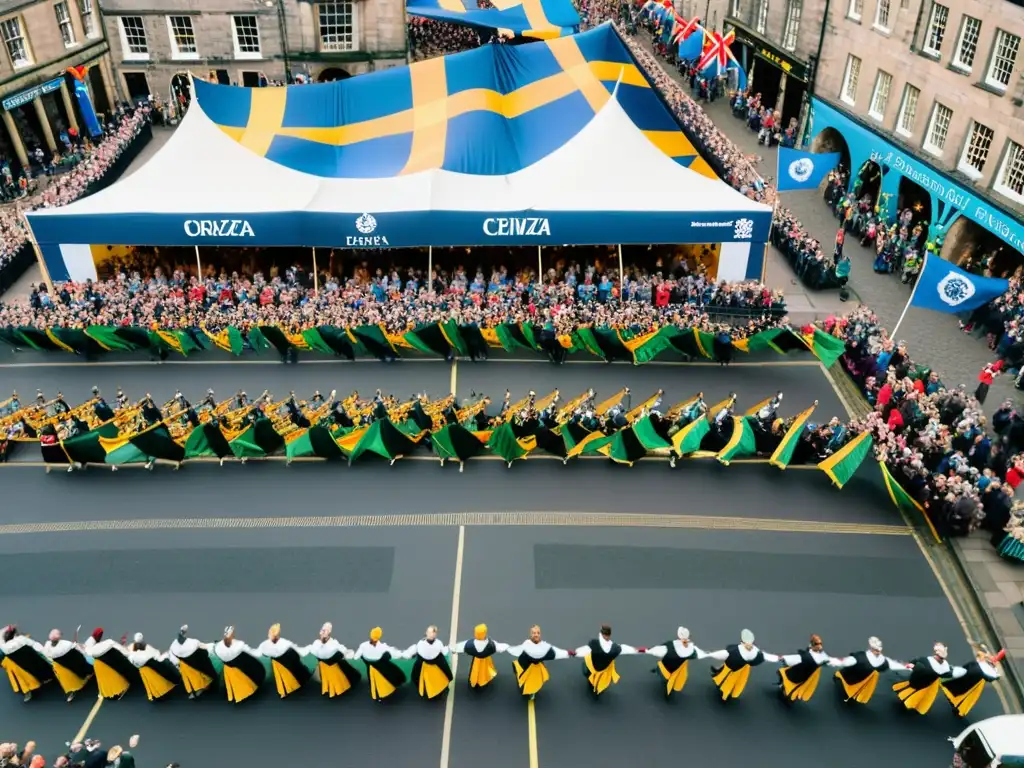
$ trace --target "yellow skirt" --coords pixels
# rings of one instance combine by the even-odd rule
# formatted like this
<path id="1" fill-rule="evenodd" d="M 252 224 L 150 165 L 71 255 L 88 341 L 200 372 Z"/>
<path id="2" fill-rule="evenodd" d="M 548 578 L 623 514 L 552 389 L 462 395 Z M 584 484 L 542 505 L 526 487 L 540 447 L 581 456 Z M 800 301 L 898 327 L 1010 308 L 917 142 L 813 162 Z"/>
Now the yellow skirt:
<path id="1" fill-rule="evenodd" d="M 658 661 L 658 668 L 661 674 L 666 681 L 666 695 L 681 692 L 685 686 L 688 679 L 688 661 L 684 661 L 675 671 L 670 673 L 665 666 L 662 661 Z"/>
<path id="2" fill-rule="evenodd" d="M 210 676 L 193 668 L 183 661 L 179 661 L 179 670 L 186 693 L 193 694 L 199 693 L 207 689 L 214 681 Z"/>
<path id="3" fill-rule="evenodd" d="M 352 685 L 338 664 L 329 665 L 322 661 L 318 663 L 319 674 L 321 681 L 321 689 L 322 695 L 326 695 L 333 698 L 342 695 L 351 689 Z"/>
<path id="4" fill-rule="evenodd" d="M 933 683 L 922 689 L 912 689 L 908 681 L 901 681 L 892 686 L 893 691 L 897 693 L 900 700 L 908 710 L 915 711 L 922 715 L 927 714 L 936 699 L 941 682 L 937 678 Z"/>
<path id="5" fill-rule="evenodd" d="M 469 675 L 469 683 L 471 687 L 483 687 L 490 683 L 498 674 L 493 661 L 492 657 L 483 658 L 473 657 Z"/>
<path id="6" fill-rule="evenodd" d="M 290 670 L 275 659 L 271 659 L 271 664 L 276 688 L 280 697 L 283 698 L 293 693 L 302 687 L 294 675 Z"/>
<path id="7" fill-rule="evenodd" d="M 41 683 L 32 675 L 23 669 L 8 658 L 4 658 L 2 662 L 2 666 L 7 672 L 10 683 L 12 688 L 15 693 L 26 694 L 30 693 L 41 688 Z"/>
<path id="8" fill-rule="evenodd" d="M 713 677 L 713 682 L 719 689 L 722 695 L 722 700 L 724 701 L 730 698 L 739 698 L 743 692 L 750 676 L 750 665 L 745 665 L 737 670 L 732 670 L 724 665 Z"/>
<path id="9" fill-rule="evenodd" d="M 378 701 L 383 700 L 395 693 L 396 689 L 381 673 L 371 666 L 367 665 L 368 674 L 371 698 Z"/>
<path id="10" fill-rule="evenodd" d="M 980 680 L 974 686 L 964 693 L 960 695 L 952 695 L 944 686 L 942 689 L 947 698 L 953 706 L 955 710 L 960 717 L 966 717 L 973 708 L 980 698 L 984 689 L 986 680 Z"/>
<path id="11" fill-rule="evenodd" d="M 126 678 L 99 659 L 95 659 L 93 667 L 99 693 L 101 697 L 107 699 L 120 697 L 128 690 L 130 683 Z"/>
<path id="12" fill-rule="evenodd" d="M 76 693 L 84 688 L 90 677 L 82 678 L 55 660 L 53 666 L 54 673 L 61 687 L 65 694 L 69 694 Z"/>
<path id="13" fill-rule="evenodd" d="M 235 703 L 239 703 L 250 697 L 257 692 L 258 687 L 247 675 L 237 668 L 225 665 L 223 669 L 224 684 L 228 701 Z"/>
<path id="14" fill-rule="evenodd" d="M 848 700 L 862 704 L 867 704 L 873 696 L 880 676 L 877 670 L 872 672 L 863 680 L 853 685 L 847 683 L 838 670 L 834 676 L 839 679 Z"/>
<path id="15" fill-rule="evenodd" d="M 418 686 L 418 692 L 421 697 L 432 699 L 440 695 L 448 688 L 450 681 L 441 669 L 437 666 L 433 664 L 421 663 L 420 668 Z"/>
<path id="16" fill-rule="evenodd" d="M 589 673 L 588 680 L 595 694 L 599 695 L 607 689 L 611 684 L 616 684 L 620 681 L 620 677 L 616 670 L 614 661 L 610 662 L 608 666 L 604 670 L 596 671 L 593 665 L 590 655 L 587 655 L 584 660 L 585 666 Z"/>
<path id="17" fill-rule="evenodd" d="M 159 699 L 166 695 L 176 687 L 176 683 L 169 681 L 156 671 L 147 667 L 142 667 L 139 671 L 147 696 L 150 701 L 154 701 Z"/>
<path id="18" fill-rule="evenodd" d="M 517 681 L 523 695 L 528 696 L 534 695 L 540 691 L 543 685 L 551 678 L 545 666 L 542 662 L 536 662 L 530 665 L 524 670 L 516 659 L 513 663 L 517 678 Z"/>
<path id="19" fill-rule="evenodd" d="M 789 680 L 787 673 L 788 668 L 783 668 L 778 671 L 782 682 L 782 688 L 783 692 L 788 699 L 792 701 L 810 701 L 816 689 L 821 676 L 821 669 L 819 666 L 806 680 L 801 683 L 795 683 Z"/>

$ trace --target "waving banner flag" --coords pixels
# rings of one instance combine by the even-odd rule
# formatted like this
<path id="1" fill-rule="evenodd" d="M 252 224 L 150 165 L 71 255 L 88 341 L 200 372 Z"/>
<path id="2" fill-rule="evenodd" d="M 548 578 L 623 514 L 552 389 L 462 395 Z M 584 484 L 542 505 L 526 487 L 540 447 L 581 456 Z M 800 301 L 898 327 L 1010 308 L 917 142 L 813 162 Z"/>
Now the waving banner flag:
<path id="1" fill-rule="evenodd" d="M 705 77 L 712 78 L 724 75 L 731 71 L 735 71 L 737 75 L 737 87 L 741 90 L 745 90 L 747 83 L 746 74 L 732 52 L 730 46 L 735 40 L 735 31 L 731 30 L 723 36 L 719 32 L 709 33 L 705 32 L 706 44 L 702 55 L 697 64 L 697 68 Z"/>
<path id="2" fill-rule="evenodd" d="M 980 277 L 969 273 L 936 255 L 929 252 L 927 256 L 910 302 L 912 306 L 945 313 L 956 313 L 975 309 L 1004 294 L 1010 285 L 1006 279 Z"/>
<path id="3" fill-rule="evenodd" d="M 407 12 L 409 16 L 416 16 L 486 29 L 496 29 L 508 36 L 542 39 L 550 39 L 571 35 L 579 30 L 580 16 L 569 0 L 499 0 L 490 8 L 480 8 L 475 0 L 407 0 Z"/>
<path id="4" fill-rule="evenodd" d="M 816 189 L 825 178 L 840 162 L 841 153 L 815 153 L 780 147 L 778 155 L 778 191 Z"/>

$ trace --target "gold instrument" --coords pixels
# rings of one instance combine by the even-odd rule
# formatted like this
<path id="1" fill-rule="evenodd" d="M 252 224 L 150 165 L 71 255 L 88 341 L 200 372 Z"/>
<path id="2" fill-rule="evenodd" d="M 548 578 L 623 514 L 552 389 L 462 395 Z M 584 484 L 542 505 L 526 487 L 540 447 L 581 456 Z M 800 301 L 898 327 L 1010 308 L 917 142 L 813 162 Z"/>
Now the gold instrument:
<path id="1" fill-rule="evenodd" d="M 624 387 L 611 397 L 605 400 L 595 406 L 594 412 L 596 416 L 603 417 L 620 403 L 624 397 L 629 394 L 629 387 Z"/>
<path id="2" fill-rule="evenodd" d="M 559 396 L 559 390 L 557 389 L 543 398 L 535 402 L 534 407 L 535 411 L 538 413 L 547 409 L 556 401 Z"/>
<path id="3" fill-rule="evenodd" d="M 561 425 L 568 421 L 576 410 L 593 395 L 593 390 L 589 390 L 571 400 L 557 411 L 555 421 Z"/>
<path id="4" fill-rule="evenodd" d="M 628 424 L 633 424 L 643 416 L 645 411 L 649 410 L 663 394 L 663 390 L 659 390 L 657 393 L 640 404 L 627 413 L 625 417 Z"/>
<path id="5" fill-rule="evenodd" d="M 686 400 L 680 402 L 672 406 L 667 412 L 665 416 L 666 420 L 674 423 L 680 419 L 685 411 L 691 407 L 704 396 L 702 392 L 695 396 Z"/>
<path id="6" fill-rule="evenodd" d="M 458 423 L 462 424 L 474 418 L 484 411 L 491 402 L 490 399 L 486 397 L 462 409 L 457 410 L 456 414 Z"/>
<path id="7" fill-rule="evenodd" d="M 451 395 L 436 401 L 425 401 L 423 404 L 423 411 L 431 420 L 433 428 L 438 429 L 442 428 L 446 422 L 444 414 L 451 407 L 455 404 L 456 400 L 455 395 Z M 462 422 L 461 417 L 457 421 Z"/>

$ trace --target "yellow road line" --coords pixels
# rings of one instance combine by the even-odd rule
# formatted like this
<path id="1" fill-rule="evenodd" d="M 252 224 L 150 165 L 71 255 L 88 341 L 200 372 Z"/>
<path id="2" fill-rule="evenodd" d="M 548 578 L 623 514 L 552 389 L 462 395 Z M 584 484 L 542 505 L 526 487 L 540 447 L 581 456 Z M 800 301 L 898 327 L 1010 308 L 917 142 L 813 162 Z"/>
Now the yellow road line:
<path id="1" fill-rule="evenodd" d="M 535 701 L 531 699 L 527 701 L 528 713 L 528 732 L 529 754 L 529 764 L 530 768 L 539 768 L 539 760 L 537 736 L 537 729 L 535 707 Z"/>
<path id="2" fill-rule="evenodd" d="M 14 363 L 0 363 L 0 369 L 115 367 L 120 368 L 135 367 L 182 366 L 268 366 L 281 366 L 280 360 L 231 359 L 227 360 L 106 361 Z M 729 368 L 746 367 L 813 367 L 821 364 L 815 360 L 781 360 L 777 361 L 742 361 L 730 363 Z M 376 358 L 358 358 L 353 361 L 342 359 L 303 359 L 301 365 L 325 365 L 380 364 Z M 721 368 L 719 364 L 712 361 L 695 362 L 675 361 L 660 361 L 654 360 L 643 366 Z M 522 363 L 552 365 L 546 358 L 490 358 L 489 363 Z M 398 361 L 399 366 L 405 363 L 426 363 L 443 364 L 443 359 L 407 357 Z M 565 365 L 590 365 L 606 367 L 607 363 L 597 358 L 586 360 L 566 360 Z M 624 361 L 614 361 L 615 366 L 634 368 L 634 364 Z"/>
<path id="3" fill-rule="evenodd" d="M 96 717 L 104 701 L 102 697 L 98 696 L 96 701 L 82 726 L 76 734 L 71 743 L 79 743 L 83 740 Z"/>
<path id="4" fill-rule="evenodd" d="M 862 535 L 906 536 L 912 533 L 906 526 L 717 516 L 629 513 L 591 513 L 568 511 L 495 511 L 490 512 L 436 513 L 298 517 L 171 518 L 15 523 L 0 525 L 0 536 L 58 533 L 153 531 L 158 530 L 260 530 L 287 528 L 309 528 L 316 529 L 339 528 L 503 526 L 510 527 L 536 526 L 547 527 L 603 527 L 746 531 Z"/>

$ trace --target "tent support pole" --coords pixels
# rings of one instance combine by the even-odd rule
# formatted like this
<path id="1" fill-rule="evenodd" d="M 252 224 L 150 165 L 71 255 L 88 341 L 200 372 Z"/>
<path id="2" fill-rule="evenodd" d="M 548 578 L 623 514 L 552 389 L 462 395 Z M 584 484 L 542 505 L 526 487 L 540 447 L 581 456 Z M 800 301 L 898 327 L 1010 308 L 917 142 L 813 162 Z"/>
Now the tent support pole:
<path id="1" fill-rule="evenodd" d="M 542 254 L 542 246 L 538 245 L 537 249 L 538 261 L 538 284 L 543 285 L 543 277 Z"/>
<path id="2" fill-rule="evenodd" d="M 619 285 L 620 297 L 621 297 L 624 284 L 624 267 L 623 260 L 622 245 L 618 244 L 619 279 Z"/>
<path id="3" fill-rule="evenodd" d="M 428 267 L 427 278 L 426 283 L 428 291 L 433 291 L 433 282 L 432 275 L 433 271 L 432 256 L 432 246 L 428 246 Z"/>
<path id="4" fill-rule="evenodd" d="M 54 287 L 48 269 L 42 256 L 41 250 L 39 246 L 33 230 L 26 215 L 22 214 L 21 217 L 26 226 L 28 233 L 30 242 L 33 248 L 41 273 L 43 279 L 46 285 L 48 293 L 53 297 L 54 293 Z"/>
<path id="5" fill-rule="evenodd" d="M 195 250 L 197 265 L 198 272 L 196 277 L 201 281 L 202 279 L 202 269 L 199 249 L 197 244 Z"/>
<path id="6" fill-rule="evenodd" d="M 314 289 L 317 293 L 319 289 L 318 284 L 319 280 L 318 273 L 316 253 L 315 245 L 312 249 L 313 280 L 314 284 Z"/>

